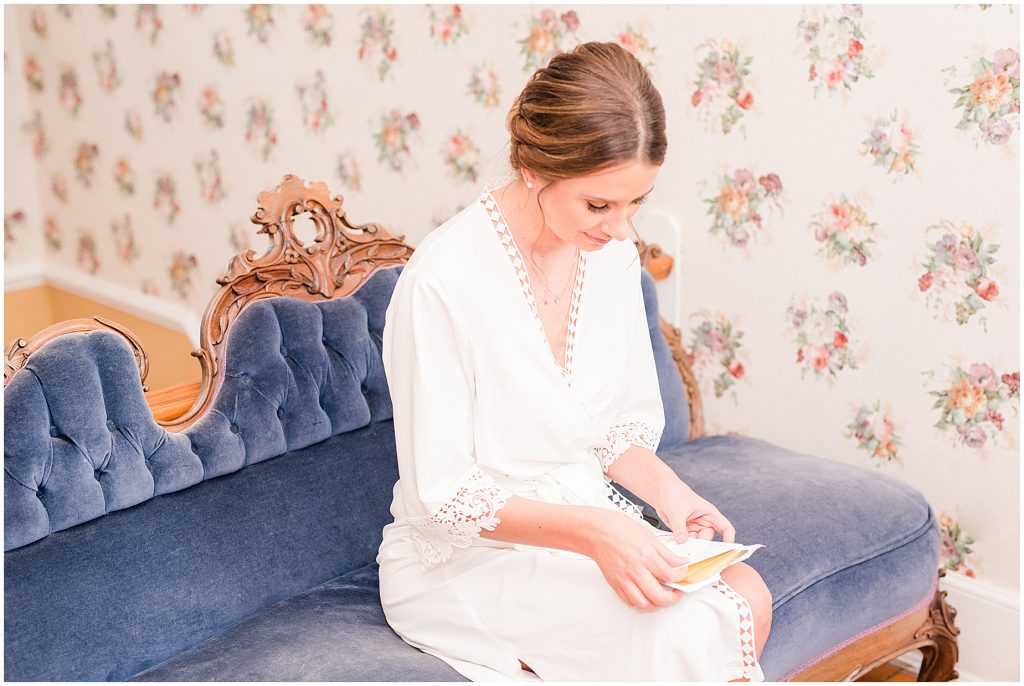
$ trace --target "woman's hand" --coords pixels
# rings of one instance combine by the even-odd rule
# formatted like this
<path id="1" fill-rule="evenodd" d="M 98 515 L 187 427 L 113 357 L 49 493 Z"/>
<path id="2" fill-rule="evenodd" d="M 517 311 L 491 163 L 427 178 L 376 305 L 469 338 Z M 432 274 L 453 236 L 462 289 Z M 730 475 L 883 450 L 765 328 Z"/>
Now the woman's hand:
<path id="1" fill-rule="evenodd" d="M 654 504 L 658 516 L 676 535 L 676 541 L 683 543 L 691 535 L 699 539 L 712 540 L 716 530 L 721 532 L 724 543 L 731 543 L 735 542 L 735 530 L 727 518 L 722 515 L 716 507 L 700 496 L 682 481 L 677 478 L 664 484 Z"/>
<path id="2" fill-rule="evenodd" d="M 606 580 L 619 597 L 628 605 L 640 611 L 654 610 L 672 605 L 681 599 L 683 591 L 665 588 L 661 584 L 677 580 L 685 576 L 688 560 L 675 554 L 657 538 L 650 528 L 622 513 L 602 509 L 597 518 L 595 536 L 586 554 L 598 564 Z"/>

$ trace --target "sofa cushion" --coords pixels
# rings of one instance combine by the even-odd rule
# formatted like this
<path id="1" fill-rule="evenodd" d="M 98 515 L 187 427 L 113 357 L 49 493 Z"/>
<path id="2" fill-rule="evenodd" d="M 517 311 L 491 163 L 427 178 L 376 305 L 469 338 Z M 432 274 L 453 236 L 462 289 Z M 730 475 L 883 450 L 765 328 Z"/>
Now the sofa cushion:
<path id="1" fill-rule="evenodd" d="M 713 436 L 694 440 L 661 456 L 693 489 L 718 507 L 737 529 L 737 542 L 766 544 L 746 562 L 761 574 L 773 595 L 773 624 L 760 663 L 768 681 L 782 680 L 847 640 L 932 599 L 937 579 L 939 532 L 931 509 L 916 490 L 889 476 L 784 449 L 764 441 L 740 436 Z M 199 646 L 133 677 L 138 680 L 400 680 L 405 681 L 464 680 L 444 663 L 402 642 L 385 624 L 376 589 L 376 564 L 287 600 Z"/>
<path id="2" fill-rule="evenodd" d="M 284 600 L 217 636 L 187 651 L 131 677 L 130 681 L 465 681 L 464 677 L 442 661 L 405 643 L 387 624 L 379 599 L 377 565 L 372 562 L 368 567 L 341 576 L 310 590 Z"/>
<path id="3" fill-rule="evenodd" d="M 290 452 L 243 469 L 55 533 L 33 543 L 5 553 L 5 677 L 9 680 L 121 680 L 219 633 L 270 605 L 374 561 L 389 514 L 390 494 L 397 477 L 393 424 L 388 419 L 299 450 Z"/>
<path id="4" fill-rule="evenodd" d="M 930 599 L 934 593 L 940 554 L 940 537 L 936 517 L 921 493 L 906 483 L 882 473 L 788 450 L 763 440 L 734 435 L 701 437 L 659 455 L 683 481 L 720 510 L 736 528 L 736 542 L 766 545 L 745 561 L 762 576 L 773 596 L 773 626 L 761 660 L 767 680 L 777 680 L 849 638 Z"/>

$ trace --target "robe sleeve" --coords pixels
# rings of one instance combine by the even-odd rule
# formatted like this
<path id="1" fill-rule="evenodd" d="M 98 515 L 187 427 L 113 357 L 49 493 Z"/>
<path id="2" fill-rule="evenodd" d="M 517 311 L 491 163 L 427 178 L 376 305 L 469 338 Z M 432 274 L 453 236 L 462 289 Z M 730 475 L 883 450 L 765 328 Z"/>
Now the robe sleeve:
<path id="1" fill-rule="evenodd" d="M 413 539 L 419 544 L 422 567 L 426 569 L 449 559 L 454 547 L 469 547 L 482 529 L 493 530 L 501 520 L 495 515 L 511 495 L 476 465 L 473 431 L 473 380 L 472 357 L 466 336 L 456 325 L 440 285 L 414 273 L 403 273 L 390 304 L 383 340 L 383 359 L 392 401 L 399 474 L 398 486 L 408 523 L 414 527 Z"/>
<path id="2" fill-rule="evenodd" d="M 615 412 L 603 444 L 596 446 L 593 450 L 606 474 L 612 463 L 632 445 L 639 445 L 655 451 L 660 441 L 665 425 L 664 408 L 653 350 L 640 277 L 642 268 L 634 253 L 628 272 L 627 303 L 624 309 L 624 322 L 630 337 L 625 365 L 625 375 L 620 401 L 615 406 Z"/>

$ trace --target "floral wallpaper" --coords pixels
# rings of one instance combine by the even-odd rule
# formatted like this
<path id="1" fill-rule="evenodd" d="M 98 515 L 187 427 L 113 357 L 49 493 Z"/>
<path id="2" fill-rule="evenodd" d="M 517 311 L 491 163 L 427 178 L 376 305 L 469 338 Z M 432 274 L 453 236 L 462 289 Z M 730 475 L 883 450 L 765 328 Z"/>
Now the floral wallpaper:
<path id="1" fill-rule="evenodd" d="M 711 433 L 743 433 L 809 453 L 893 475 L 920 488 L 941 518 L 946 568 L 1017 591 L 1019 443 L 1019 5 L 957 4 L 928 6 L 822 5 L 739 6 L 351 5 L 23 5 L 6 7 L 7 151 L 5 189 L 5 262 L 8 267 L 41 259 L 189 306 L 201 314 L 232 254 L 263 245 L 249 221 L 259 191 L 273 187 L 286 172 L 329 183 L 355 221 L 380 221 L 413 243 L 476 197 L 483 182 L 506 172 L 505 112 L 529 75 L 556 54 L 587 40 L 615 40 L 647 66 L 666 103 L 669 155 L 648 205 L 675 216 L 683 235 L 676 265 L 684 346 L 702 386 Z M 907 28 L 929 40 L 906 41 Z"/>

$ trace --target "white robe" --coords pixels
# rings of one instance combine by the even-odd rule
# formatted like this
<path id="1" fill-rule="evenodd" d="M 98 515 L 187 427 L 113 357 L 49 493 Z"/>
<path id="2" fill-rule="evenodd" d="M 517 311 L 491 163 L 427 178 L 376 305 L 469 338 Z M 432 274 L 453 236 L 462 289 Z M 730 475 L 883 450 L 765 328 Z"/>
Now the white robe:
<path id="1" fill-rule="evenodd" d="M 538 315 L 524 260 L 491 193 L 493 182 L 471 204 L 424 237 L 400 275 L 388 308 L 383 337 L 383 359 L 393 405 L 399 474 L 390 511 L 396 520 L 385 527 L 379 553 L 381 602 L 388 623 L 407 643 L 441 659 L 470 680 L 726 680 L 743 677 L 764 681 L 753 647 L 749 605 L 723 581 L 688 594 L 675 605 L 648 613 L 631 609 L 615 594 L 592 559 L 569 551 L 488 540 L 478 534 L 500 523 L 500 509 L 512 494 L 547 502 L 589 505 L 620 510 L 644 523 L 637 508 L 612 489 L 606 473 L 611 462 L 633 443 L 655 449 L 664 427 L 664 414 L 640 285 L 641 264 L 632 241 L 612 241 L 595 252 L 583 252 L 573 287 L 564 369 L 555 360 Z M 520 658 L 537 673 L 521 670 Z"/>

